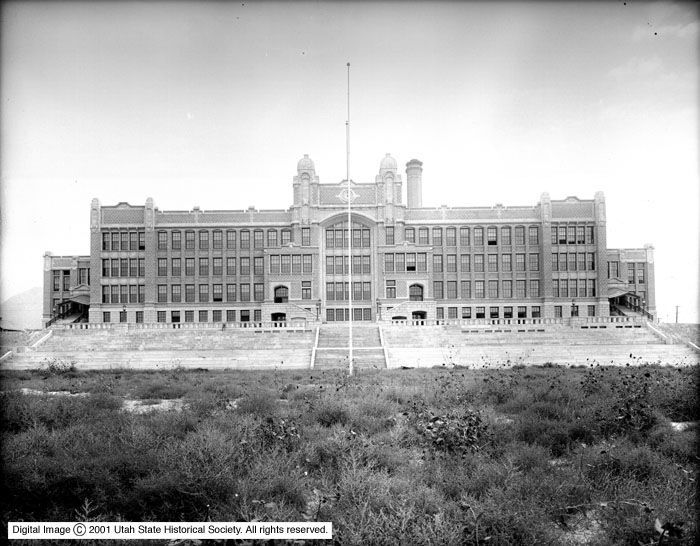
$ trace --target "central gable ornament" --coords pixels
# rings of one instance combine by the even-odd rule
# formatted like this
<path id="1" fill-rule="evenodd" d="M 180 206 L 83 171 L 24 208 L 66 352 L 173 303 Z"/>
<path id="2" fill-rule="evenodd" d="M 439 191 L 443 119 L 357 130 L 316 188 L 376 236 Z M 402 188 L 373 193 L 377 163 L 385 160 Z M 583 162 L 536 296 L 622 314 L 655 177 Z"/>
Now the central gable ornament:
<path id="1" fill-rule="evenodd" d="M 350 203 L 354 202 L 357 198 L 358 194 L 351 189 L 343 189 L 336 197 L 341 201 L 346 203 L 350 202 Z"/>

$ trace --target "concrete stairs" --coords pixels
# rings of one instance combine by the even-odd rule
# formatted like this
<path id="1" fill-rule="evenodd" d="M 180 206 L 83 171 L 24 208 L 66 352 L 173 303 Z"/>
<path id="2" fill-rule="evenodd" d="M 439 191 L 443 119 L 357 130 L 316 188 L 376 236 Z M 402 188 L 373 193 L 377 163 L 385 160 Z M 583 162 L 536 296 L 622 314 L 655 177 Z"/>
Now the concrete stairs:
<path id="1" fill-rule="evenodd" d="M 348 368 L 349 328 L 346 322 L 345 324 L 324 325 L 320 326 L 319 338 L 315 356 L 314 369 Z M 361 325 L 353 324 L 353 356 L 354 366 L 359 369 L 368 368 L 386 368 L 386 362 L 378 325 Z"/>

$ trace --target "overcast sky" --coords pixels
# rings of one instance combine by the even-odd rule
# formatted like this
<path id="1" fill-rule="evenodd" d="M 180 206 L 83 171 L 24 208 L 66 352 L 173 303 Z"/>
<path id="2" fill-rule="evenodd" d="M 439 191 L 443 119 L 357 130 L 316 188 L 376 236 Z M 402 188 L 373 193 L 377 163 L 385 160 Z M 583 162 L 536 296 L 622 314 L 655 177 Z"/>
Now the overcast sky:
<path id="1" fill-rule="evenodd" d="M 681 321 L 698 321 L 698 53 L 699 15 L 693 4 L 630 2 L 409 2 L 286 3 L 260 2 L 103 2 L 8 2 L 2 5 L 1 51 L 2 299 L 42 283 L 42 255 L 47 249 L 58 255 L 89 253 L 89 206 L 93 196 L 108 205 L 123 201 L 141 205 L 151 196 L 160 209 L 289 208 L 297 159 L 308 152 L 323 183 L 335 183 L 345 177 L 346 62 L 351 62 L 351 178 L 360 183 L 373 181 L 384 153 L 391 152 L 402 167 L 412 157 L 424 161 L 423 206 L 534 205 L 545 190 L 556 200 L 572 194 L 589 200 L 600 189 L 607 199 L 608 247 L 656 246 L 657 298 L 661 319 L 670 319 L 679 304 Z"/>

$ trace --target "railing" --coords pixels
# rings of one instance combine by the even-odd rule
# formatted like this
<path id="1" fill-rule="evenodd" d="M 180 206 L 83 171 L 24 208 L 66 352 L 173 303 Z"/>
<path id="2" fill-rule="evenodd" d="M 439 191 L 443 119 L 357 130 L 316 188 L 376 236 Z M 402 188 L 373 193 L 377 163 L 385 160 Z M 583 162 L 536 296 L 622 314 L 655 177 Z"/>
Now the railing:
<path id="1" fill-rule="evenodd" d="M 210 323 L 195 322 L 171 323 L 82 323 L 56 324 L 52 325 L 51 330 L 113 330 L 117 331 L 142 330 L 236 330 L 277 331 L 306 331 L 311 329 L 307 321 L 274 322 L 234 322 L 228 323 L 224 322 Z"/>
<path id="2" fill-rule="evenodd" d="M 520 325 L 524 326 L 531 325 L 576 325 L 599 324 L 621 323 L 628 324 L 641 324 L 646 322 L 646 318 L 637 316 L 633 317 L 623 316 L 611 316 L 607 317 L 584 317 L 562 318 L 524 318 L 502 319 L 439 319 L 435 320 L 421 319 L 413 319 L 384 321 L 384 323 L 390 324 L 410 326 L 452 326 L 467 327 L 490 326 L 516 326 Z"/>

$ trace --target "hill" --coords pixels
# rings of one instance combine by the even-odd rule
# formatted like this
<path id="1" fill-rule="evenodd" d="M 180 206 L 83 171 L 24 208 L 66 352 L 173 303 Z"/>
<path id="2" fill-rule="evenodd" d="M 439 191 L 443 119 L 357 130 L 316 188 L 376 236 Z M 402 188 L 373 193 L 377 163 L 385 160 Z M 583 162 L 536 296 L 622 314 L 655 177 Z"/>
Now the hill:
<path id="1" fill-rule="evenodd" d="M 13 296 L 7 299 L 0 304 L 0 327 L 7 329 L 41 329 L 42 325 L 42 287 L 35 287 Z"/>

